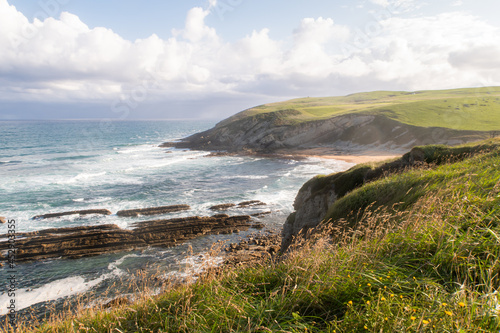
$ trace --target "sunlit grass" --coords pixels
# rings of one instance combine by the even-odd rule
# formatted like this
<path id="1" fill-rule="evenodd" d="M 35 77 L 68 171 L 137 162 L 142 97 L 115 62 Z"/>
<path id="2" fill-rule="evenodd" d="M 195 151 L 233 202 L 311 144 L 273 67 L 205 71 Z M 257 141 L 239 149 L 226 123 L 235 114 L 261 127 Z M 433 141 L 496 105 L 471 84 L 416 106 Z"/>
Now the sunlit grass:
<path id="1" fill-rule="evenodd" d="M 423 127 L 440 127 L 461 130 L 484 131 L 500 131 L 500 87 L 487 87 L 480 88 L 410 92 L 402 92 L 380 91 L 354 94 L 342 97 L 311 97 L 295 99 L 287 101 L 262 105 L 244 111 L 230 118 L 229 121 L 259 114 L 275 112 L 281 110 L 298 110 L 300 114 L 287 117 L 284 122 L 294 123 L 326 119 L 350 113 L 360 113 L 374 115 L 381 115 L 405 124 Z"/>

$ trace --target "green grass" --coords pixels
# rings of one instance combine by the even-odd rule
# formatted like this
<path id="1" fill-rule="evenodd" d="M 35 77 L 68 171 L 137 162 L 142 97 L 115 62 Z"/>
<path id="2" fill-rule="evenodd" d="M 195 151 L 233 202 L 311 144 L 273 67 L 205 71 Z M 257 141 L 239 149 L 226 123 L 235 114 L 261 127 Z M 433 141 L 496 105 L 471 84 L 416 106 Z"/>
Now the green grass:
<path id="1" fill-rule="evenodd" d="M 319 120 L 352 113 L 360 113 L 376 115 L 383 115 L 391 119 L 410 125 L 425 127 L 441 127 L 459 130 L 490 131 L 500 131 L 500 87 L 486 87 L 481 88 L 409 92 L 402 92 L 380 91 L 365 93 L 361 93 L 340 97 L 300 98 L 282 102 L 266 104 L 243 111 L 223 122 L 225 124 L 247 117 L 265 113 L 271 113 L 282 110 L 295 110 L 301 113 L 288 119 L 293 123 Z"/>
<path id="2" fill-rule="evenodd" d="M 500 148 L 490 142 L 488 150 L 469 157 L 458 155 L 441 159 L 439 165 L 430 165 L 386 175 L 347 193 L 331 207 L 343 211 L 336 220 L 327 222 L 306 240 L 297 243 L 288 254 L 272 262 L 216 272 L 193 284 L 172 288 L 160 296 L 144 297 L 140 302 L 107 311 L 96 309 L 82 310 L 78 315 L 42 325 L 35 332 L 499 332 L 500 301 L 497 293 L 500 282 Z M 427 156 L 437 156 L 447 149 L 440 146 L 422 147 Z"/>

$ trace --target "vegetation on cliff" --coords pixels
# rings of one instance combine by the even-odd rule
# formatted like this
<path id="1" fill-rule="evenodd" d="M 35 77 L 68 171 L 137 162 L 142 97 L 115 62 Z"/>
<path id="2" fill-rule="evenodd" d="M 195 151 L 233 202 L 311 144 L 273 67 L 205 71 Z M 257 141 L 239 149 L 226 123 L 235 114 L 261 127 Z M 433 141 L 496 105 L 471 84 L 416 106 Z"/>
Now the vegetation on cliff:
<path id="1" fill-rule="evenodd" d="M 434 163 L 415 164 L 394 173 L 384 173 L 375 180 L 345 193 L 327 212 L 337 220 L 323 224 L 308 239 L 292 246 L 286 255 L 261 264 L 217 271 L 192 284 L 175 287 L 158 296 L 148 297 L 133 305 L 125 305 L 108 311 L 84 310 L 77 316 L 46 324 L 38 328 L 38 332 L 304 332 L 497 332 L 500 328 L 500 301 L 497 293 L 500 283 L 500 141 L 492 140 L 480 146 L 451 149 L 443 147 L 422 147 L 425 156 L 433 156 Z"/>

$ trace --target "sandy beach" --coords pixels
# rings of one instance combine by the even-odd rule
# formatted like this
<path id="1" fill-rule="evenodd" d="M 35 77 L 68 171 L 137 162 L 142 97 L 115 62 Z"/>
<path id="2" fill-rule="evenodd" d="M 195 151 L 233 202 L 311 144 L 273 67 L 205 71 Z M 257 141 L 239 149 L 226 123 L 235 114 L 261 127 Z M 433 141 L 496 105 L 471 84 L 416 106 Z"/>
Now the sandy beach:
<path id="1" fill-rule="evenodd" d="M 279 152 L 292 155 L 298 157 L 313 158 L 334 159 L 356 164 L 372 162 L 377 162 L 401 157 L 403 155 L 384 151 L 369 150 L 359 151 L 355 151 L 351 153 L 334 150 L 330 148 L 312 148 L 310 149 L 302 149 L 288 150 L 285 152 Z"/>

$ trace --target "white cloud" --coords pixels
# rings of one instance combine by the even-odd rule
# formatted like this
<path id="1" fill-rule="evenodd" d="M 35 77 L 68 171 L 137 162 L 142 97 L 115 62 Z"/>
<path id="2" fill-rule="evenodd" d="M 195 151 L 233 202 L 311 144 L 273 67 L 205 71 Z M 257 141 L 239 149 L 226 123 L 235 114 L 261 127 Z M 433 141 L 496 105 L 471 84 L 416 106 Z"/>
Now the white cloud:
<path id="1" fill-rule="evenodd" d="M 371 0 L 369 1 L 377 5 L 379 5 L 385 7 L 387 7 L 389 5 L 389 1 L 387 0 Z"/>
<path id="2" fill-rule="evenodd" d="M 428 17 L 405 18 L 389 17 L 375 22 L 366 29 L 340 25 L 330 18 L 305 18 L 300 22 L 289 40 L 276 40 L 270 37 L 269 28 L 255 31 L 233 43 L 223 41 L 215 29 L 204 23 L 211 9 L 192 8 L 187 14 L 185 26 L 182 30 L 173 30 L 171 38 L 163 39 L 155 35 L 135 41 L 128 41 L 109 29 L 101 27 L 91 29 L 75 15 L 63 12 L 58 19 L 51 18 L 30 22 L 5 0 L 0 1 L 0 101 L 30 100 L 35 101 L 95 101 L 110 103 L 120 96 L 128 96 L 134 91 L 147 89 L 147 98 L 157 101 L 188 100 L 208 98 L 212 96 L 239 96 L 247 100 L 252 96 L 266 96 L 270 99 L 312 95 L 335 95 L 365 90 L 390 89 L 432 89 L 479 85 L 483 82 L 500 85 L 500 29 L 473 16 L 457 12 Z M 411 2 L 400 0 L 394 1 L 372 0 L 380 5 Z"/>

